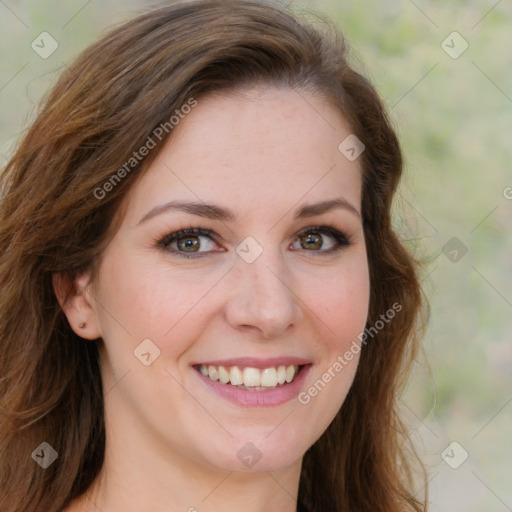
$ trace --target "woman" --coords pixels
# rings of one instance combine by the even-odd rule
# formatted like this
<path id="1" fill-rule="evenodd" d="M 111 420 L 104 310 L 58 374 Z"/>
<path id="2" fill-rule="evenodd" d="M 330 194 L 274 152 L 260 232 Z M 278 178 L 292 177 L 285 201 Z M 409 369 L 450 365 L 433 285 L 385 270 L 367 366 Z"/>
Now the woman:
<path id="1" fill-rule="evenodd" d="M 198 0 L 153 10 L 115 29 L 83 52 L 61 76 L 1 177 L 3 199 L 0 211 L 0 297 L 1 381 L 0 508 L 3 512 L 158 511 L 425 511 L 413 488 L 403 442 L 408 438 L 397 414 L 398 390 L 415 355 L 422 298 L 414 263 L 390 226 L 390 207 L 403 168 L 399 144 L 373 86 L 348 65 L 346 47 L 340 32 L 325 21 L 320 29 L 275 6 L 257 1 Z"/>

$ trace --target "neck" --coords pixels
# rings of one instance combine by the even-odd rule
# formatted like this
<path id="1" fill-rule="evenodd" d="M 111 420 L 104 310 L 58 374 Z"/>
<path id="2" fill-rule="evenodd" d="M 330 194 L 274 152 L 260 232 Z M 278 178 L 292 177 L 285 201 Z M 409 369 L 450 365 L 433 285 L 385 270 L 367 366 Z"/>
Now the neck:
<path id="1" fill-rule="evenodd" d="M 175 461 L 168 456 L 164 456 L 162 450 L 152 449 L 141 443 L 131 443 L 126 432 L 117 430 L 116 440 L 107 438 L 104 464 L 100 473 L 89 490 L 81 499 L 82 508 L 76 508 L 82 512 L 127 512 L 145 510 L 149 511 L 186 512 L 240 512 L 296 512 L 301 459 L 288 467 L 277 471 L 248 472 L 229 471 L 211 467 L 188 460 Z"/>

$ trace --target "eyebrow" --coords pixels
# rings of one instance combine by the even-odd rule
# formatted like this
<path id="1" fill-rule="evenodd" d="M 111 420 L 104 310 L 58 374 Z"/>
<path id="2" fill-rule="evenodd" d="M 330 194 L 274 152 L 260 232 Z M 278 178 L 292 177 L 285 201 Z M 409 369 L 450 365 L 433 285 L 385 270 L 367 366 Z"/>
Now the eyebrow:
<path id="1" fill-rule="evenodd" d="M 232 221 L 236 220 L 236 214 L 231 210 L 212 204 L 201 202 L 176 201 L 178 200 L 165 203 L 154 208 L 144 215 L 138 223 L 139 225 L 154 217 L 169 211 L 181 211 L 190 214 L 212 219 L 224 221 Z M 342 197 L 332 199 L 320 202 L 314 204 L 304 205 L 295 213 L 294 219 L 308 218 L 328 212 L 334 209 L 343 209 L 351 213 L 360 218 L 361 216 L 358 210 L 352 204 Z"/>

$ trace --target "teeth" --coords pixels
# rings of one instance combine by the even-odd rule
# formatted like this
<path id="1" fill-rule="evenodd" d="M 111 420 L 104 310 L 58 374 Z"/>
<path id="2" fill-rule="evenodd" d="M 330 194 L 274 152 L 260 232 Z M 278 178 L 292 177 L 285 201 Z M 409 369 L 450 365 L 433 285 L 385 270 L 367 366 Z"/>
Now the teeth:
<path id="1" fill-rule="evenodd" d="M 262 386 L 273 387 L 277 385 L 277 372 L 275 368 L 266 368 L 268 369 L 264 369 L 261 373 L 261 380 L 260 385 Z"/>
<path id="2" fill-rule="evenodd" d="M 261 384 L 261 371 L 255 368 L 247 367 L 243 371 L 243 384 L 246 386 L 255 387 L 259 387 Z"/>
<path id="3" fill-rule="evenodd" d="M 283 385 L 286 379 L 286 370 L 285 366 L 279 366 L 277 372 L 277 380 L 278 384 Z"/>
<path id="4" fill-rule="evenodd" d="M 286 367 L 286 375 L 285 379 L 287 383 L 293 382 L 292 381 L 296 372 L 295 366 L 289 365 L 291 366 Z"/>
<path id="5" fill-rule="evenodd" d="M 218 373 L 220 382 L 224 384 L 228 383 L 230 379 L 230 372 L 226 370 L 227 369 L 222 366 L 219 366 Z"/>
<path id="6" fill-rule="evenodd" d="M 242 385 L 243 383 L 243 375 L 239 368 L 237 367 L 232 367 L 230 373 L 230 383 L 235 386 L 238 385 Z"/>
<path id="7" fill-rule="evenodd" d="M 202 375 L 207 376 L 213 380 L 219 381 L 223 384 L 229 383 L 242 389 L 260 390 L 271 389 L 279 385 L 292 382 L 297 374 L 299 367 L 295 365 L 272 367 L 266 368 L 262 370 L 251 367 L 246 367 L 242 370 L 236 366 L 229 368 L 222 366 L 217 367 L 212 365 L 200 365 L 199 370 Z"/>
<path id="8" fill-rule="evenodd" d="M 217 370 L 214 366 L 210 365 L 209 367 L 208 365 L 208 376 L 213 380 L 219 380 L 219 375 Z M 288 372 L 287 374 L 287 379 L 288 377 Z"/>

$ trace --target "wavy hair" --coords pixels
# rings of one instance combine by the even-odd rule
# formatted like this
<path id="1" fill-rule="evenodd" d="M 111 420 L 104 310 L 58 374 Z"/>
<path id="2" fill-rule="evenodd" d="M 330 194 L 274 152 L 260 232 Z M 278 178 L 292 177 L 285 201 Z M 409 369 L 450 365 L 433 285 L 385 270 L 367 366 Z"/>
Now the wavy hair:
<path id="1" fill-rule="evenodd" d="M 417 265 L 392 228 L 391 213 L 393 198 L 402 173 L 402 157 L 399 143 L 379 96 L 369 81 L 349 64 L 349 50 L 341 30 L 322 16 L 317 24 L 273 3 L 253 0 L 195 0 L 151 10 L 115 28 L 84 50 L 59 78 L 0 176 L 0 457 L 0 511 L 5 512 L 59 512 L 89 488 L 102 467 L 105 445 L 103 393 L 97 344 L 84 342 L 72 331 L 53 291 L 52 278 L 56 273 L 73 277 L 84 271 L 94 269 L 115 228 L 114 220 L 124 197 L 157 154 L 171 131 L 140 163 L 100 197 L 98 190 L 144 145 L 155 128 L 168 121 L 188 100 L 214 91 L 235 90 L 257 83 L 319 94 L 337 107 L 366 148 L 360 158 L 363 174 L 362 211 L 370 274 L 369 327 L 396 302 L 403 308 L 363 349 L 355 379 L 346 399 L 330 426 L 304 455 L 298 495 L 299 512 L 372 512 L 423 511 L 427 506 L 411 491 L 411 462 L 403 447 L 408 435 L 398 415 L 398 396 L 418 349 L 424 301 L 417 274 Z M 45 440 L 59 453 L 59 463 L 42 470 L 31 458 L 32 451 Z"/>

